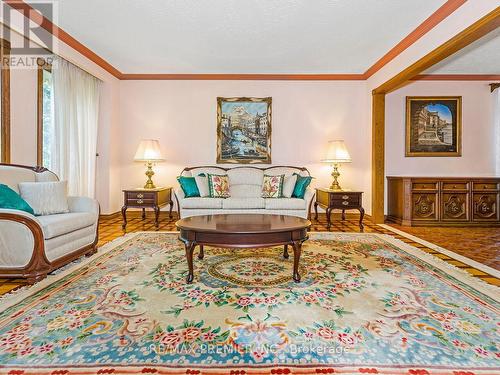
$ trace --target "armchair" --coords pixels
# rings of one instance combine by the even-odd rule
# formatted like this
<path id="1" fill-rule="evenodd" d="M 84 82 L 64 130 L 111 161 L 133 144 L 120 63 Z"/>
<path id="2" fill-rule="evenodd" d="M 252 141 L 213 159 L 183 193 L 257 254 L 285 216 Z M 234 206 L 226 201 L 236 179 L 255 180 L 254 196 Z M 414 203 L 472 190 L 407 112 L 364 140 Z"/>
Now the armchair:
<path id="1" fill-rule="evenodd" d="M 99 205 L 96 200 L 85 197 L 68 197 L 69 213 L 41 216 L 35 216 L 23 211 L 8 209 L 0 209 L 0 277 L 13 278 L 26 278 L 28 283 L 34 283 L 46 277 L 49 272 L 70 262 L 83 255 L 90 255 L 95 254 L 98 236 Z M 5 164 L 0 164 L 0 182 L 18 191 L 18 182 L 29 182 L 58 181 L 58 177 L 47 169 L 39 167 L 33 167 Z"/>

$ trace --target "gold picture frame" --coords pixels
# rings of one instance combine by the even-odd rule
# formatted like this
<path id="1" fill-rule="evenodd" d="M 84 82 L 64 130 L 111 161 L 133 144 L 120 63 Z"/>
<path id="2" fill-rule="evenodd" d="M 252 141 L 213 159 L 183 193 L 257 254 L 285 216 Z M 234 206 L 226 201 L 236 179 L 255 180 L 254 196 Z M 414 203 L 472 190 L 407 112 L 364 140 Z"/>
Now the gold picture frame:
<path id="1" fill-rule="evenodd" d="M 272 107 L 272 98 L 235 97 L 229 98 L 217 97 L 217 164 L 231 163 L 236 164 L 271 164 Z"/>
<path id="2" fill-rule="evenodd" d="M 406 134 L 405 157 L 460 157 L 462 154 L 462 96 L 406 96 Z"/>

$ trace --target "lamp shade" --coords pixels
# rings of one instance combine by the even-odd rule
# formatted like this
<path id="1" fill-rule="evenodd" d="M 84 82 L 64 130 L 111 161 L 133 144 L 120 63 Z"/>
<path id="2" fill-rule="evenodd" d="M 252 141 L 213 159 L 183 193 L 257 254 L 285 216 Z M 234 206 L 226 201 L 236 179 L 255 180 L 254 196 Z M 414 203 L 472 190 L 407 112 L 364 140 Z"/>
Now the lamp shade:
<path id="1" fill-rule="evenodd" d="M 142 140 L 139 145 L 134 158 L 135 161 L 163 161 L 164 159 L 162 156 L 158 140 L 148 139 L 146 140 Z"/>
<path id="2" fill-rule="evenodd" d="M 343 140 L 334 140 L 330 141 L 329 140 L 327 153 L 325 158 L 320 161 L 327 163 L 347 163 L 351 162 L 351 158 Z"/>

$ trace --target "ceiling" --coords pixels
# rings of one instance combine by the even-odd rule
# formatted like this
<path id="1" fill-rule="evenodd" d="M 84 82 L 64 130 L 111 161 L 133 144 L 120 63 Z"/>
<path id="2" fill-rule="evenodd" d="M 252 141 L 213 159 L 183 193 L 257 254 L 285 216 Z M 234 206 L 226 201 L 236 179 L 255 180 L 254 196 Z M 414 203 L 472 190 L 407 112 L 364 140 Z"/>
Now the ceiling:
<path id="1" fill-rule="evenodd" d="M 372 65 L 446 2 L 445 0 L 140 0 L 59 0 L 57 15 L 52 21 L 123 73 L 149 73 L 196 74 L 200 73 L 297 74 L 362 74 Z"/>
<path id="2" fill-rule="evenodd" d="M 466 47 L 437 64 L 425 72 L 425 74 L 477 74 L 500 75 L 500 28 L 470 44 Z"/>

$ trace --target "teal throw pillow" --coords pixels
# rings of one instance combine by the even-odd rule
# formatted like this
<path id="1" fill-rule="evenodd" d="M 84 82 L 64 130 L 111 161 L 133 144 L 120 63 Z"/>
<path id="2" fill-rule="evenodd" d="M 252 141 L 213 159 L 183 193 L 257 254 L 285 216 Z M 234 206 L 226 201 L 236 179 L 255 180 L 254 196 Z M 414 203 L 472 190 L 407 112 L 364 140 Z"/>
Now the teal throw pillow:
<path id="1" fill-rule="evenodd" d="M 8 209 L 12 209 L 24 211 L 34 215 L 34 211 L 32 207 L 17 193 L 6 185 L 0 183 L 0 208 Z"/>
<path id="2" fill-rule="evenodd" d="M 179 176 L 177 179 L 186 197 L 200 197 L 200 193 L 194 177 L 190 177 Z"/>
<path id="3" fill-rule="evenodd" d="M 297 180 L 292 194 L 292 197 L 296 198 L 300 198 L 303 199 L 307 188 L 309 185 L 312 179 L 310 176 L 304 177 L 296 173 L 293 173 L 297 176 Z"/>

